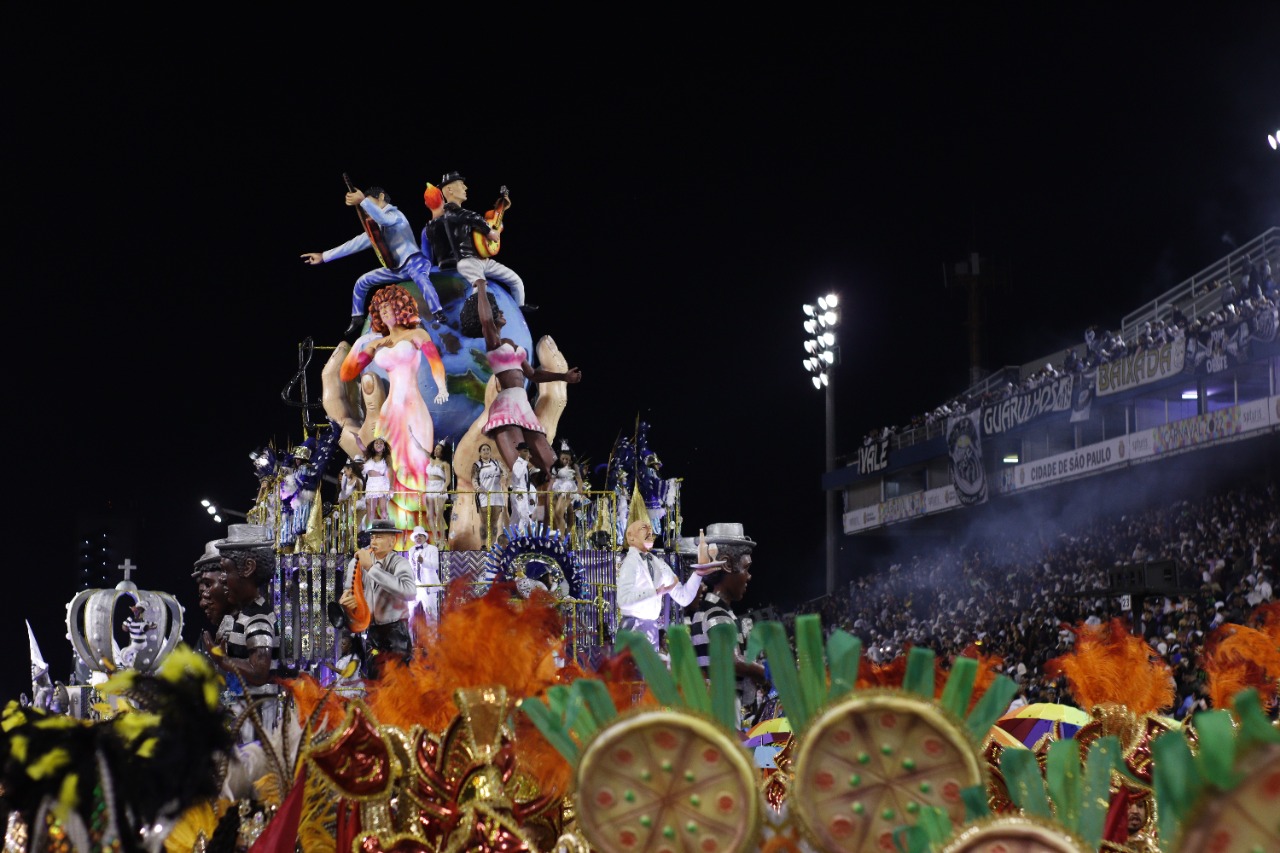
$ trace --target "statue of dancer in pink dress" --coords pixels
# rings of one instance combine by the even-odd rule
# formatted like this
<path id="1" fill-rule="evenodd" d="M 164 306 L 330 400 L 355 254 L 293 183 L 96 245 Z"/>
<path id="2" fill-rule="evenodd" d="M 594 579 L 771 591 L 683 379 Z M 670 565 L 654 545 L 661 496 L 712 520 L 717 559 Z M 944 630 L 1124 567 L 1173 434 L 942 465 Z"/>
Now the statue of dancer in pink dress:
<path id="1" fill-rule="evenodd" d="M 480 279 L 474 282 L 476 290 L 464 303 L 459 319 L 460 332 L 469 337 L 484 337 L 489 365 L 500 389 L 489 410 L 489 417 L 482 432 L 493 440 L 506 467 L 510 471 L 518 456 L 518 444 L 527 442 L 537 468 L 548 472 L 556 458 L 547 440 L 546 431 L 531 407 L 525 385 L 527 379 L 537 383 L 561 381 L 571 384 L 581 382 L 581 371 L 576 367 L 562 373 L 532 367 L 525 350 L 510 339 L 501 337 L 501 330 L 506 321 L 494 298 L 486 290 L 486 280 Z"/>

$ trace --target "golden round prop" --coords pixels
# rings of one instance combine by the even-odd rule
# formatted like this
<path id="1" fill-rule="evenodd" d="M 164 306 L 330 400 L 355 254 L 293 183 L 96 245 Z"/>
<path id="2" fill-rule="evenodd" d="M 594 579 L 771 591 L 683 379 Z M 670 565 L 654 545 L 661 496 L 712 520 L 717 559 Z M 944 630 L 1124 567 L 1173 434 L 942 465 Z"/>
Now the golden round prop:
<path id="1" fill-rule="evenodd" d="M 893 849 L 893 829 L 912 822 L 924 806 L 943 808 L 957 826 L 963 821 L 965 811 L 960 791 L 983 781 L 979 754 L 960 722 L 931 702 L 895 691 L 877 692 L 863 691 L 832 706 L 815 719 L 799 739 L 799 749 L 795 758 L 796 776 L 790 796 L 803 827 L 822 849 L 830 851 L 880 851 Z"/>
<path id="2" fill-rule="evenodd" d="M 660 709 L 647 709 L 621 717 L 593 738 L 580 760 L 577 775 L 579 825 L 594 849 L 603 853 L 735 853 L 753 849 L 762 813 L 755 768 L 736 738 L 711 721 L 690 714 Z"/>
<path id="3" fill-rule="evenodd" d="M 1241 784 L 1234 788 L 1211 795 L 1183 825 L 1178 843 L 1170 848 L 1179 852 L 1208 851 L 1215 853 L 1245 853 L 1280 850 L 1280 744 L 1255 745 L 1238 763 L 1236 769 L 1243 777 Z"/>
<path id="4" fill-rule="evenodd" d="M 1093 853 L 1061 826 L 1048 821 L 1017 815 L 1008 815 L 989 818 L 970 824 L 945 844 L 940 853 Z"/>

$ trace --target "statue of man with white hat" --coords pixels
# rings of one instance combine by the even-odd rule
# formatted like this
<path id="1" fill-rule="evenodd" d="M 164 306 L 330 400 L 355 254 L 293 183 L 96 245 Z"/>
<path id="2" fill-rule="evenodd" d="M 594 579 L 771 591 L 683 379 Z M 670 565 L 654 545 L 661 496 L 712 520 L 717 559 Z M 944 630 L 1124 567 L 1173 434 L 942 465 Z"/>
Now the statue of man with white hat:
<path id="1" fill-rule="evenodd" d="M 735 651 L 735 671 L 738 677 L 739 699 L 743 709 L 751 709 L 756 700 L 756 685 L 767 683 L 764 665 L 746 659 L 747 632 L 732 606 L 743 598 L 751 577 L 752 555 L 756 542 L 744 533 L 743 525 L 738 523 L 714 523 L 705 528 L 706 546 L 716 548 L 715 556 L 725 564 L 709 572 L 704 579 L 708 588 L 689 621 L 694 651 L 705 676 L 708 672 L 710 660 L 709 628 L 722 623 L 733 624 L 738 631 L 738 641 Z"/>
<path id="2" fill-rule="evenodd" d="M 439 548 L 429 541 L 429 535 L 422 525 L 414 527 L 410 537 L 414 544 L 410 549 L 408 559 L 413 570 L 417 587 L 417 601 L 415 608 L 421 611 L 427 620 L 434 622 L 438 616 L 439 608 L 438 604 L 441 594 L 439 570 Z"/>

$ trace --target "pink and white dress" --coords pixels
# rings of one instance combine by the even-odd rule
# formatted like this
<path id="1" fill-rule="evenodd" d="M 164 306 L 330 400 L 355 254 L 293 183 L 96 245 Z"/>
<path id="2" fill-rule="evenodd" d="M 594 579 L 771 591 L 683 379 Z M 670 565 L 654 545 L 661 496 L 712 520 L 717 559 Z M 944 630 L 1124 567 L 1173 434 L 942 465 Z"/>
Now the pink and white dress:
<path id="1" fill-rule="evenodd" d="M 387 372 L 388 392 L 379 414 L 378 433 L 387 440 L 391 462 L 392 491 L 420 492 L 426 490 L 430 448 L 434 446 L 434 430 L 432 418 L 418 384 L 419 369 L 425 358 L 411 341 L 403 340 L 393 346 L 377 349 L 373 362 Z M 370 484 L 368 491 L 375 491 Z"/>
<path id="2" fill-rule="evenodd" d="M 489 409 L 489 417 L 482 430 L 487 436 L 496 428 L 509 425 L 516 425 L 531 431 L 546 433 L 530 405 L 526 389 L 522 386 L 500 390 Z M 523 347 L 513 346 L 508 342 L 503 342 L 500 346 L 487 354 L 490 367 L 494 374 L 513 369 L 520 370 L 522 365 L 527 359 L 527 354 Z"/>

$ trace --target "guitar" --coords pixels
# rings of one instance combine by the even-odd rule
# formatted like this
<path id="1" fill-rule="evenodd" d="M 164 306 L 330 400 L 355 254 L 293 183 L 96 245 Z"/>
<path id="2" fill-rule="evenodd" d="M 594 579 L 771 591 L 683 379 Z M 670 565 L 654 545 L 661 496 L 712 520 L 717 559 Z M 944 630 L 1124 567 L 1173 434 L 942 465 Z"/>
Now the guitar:
<path id="1" fill-rule="evenodd" d="M 366 234 L 369 238 L 374 251 L 383 267 L 391 268 L 394 258 L 377 222 L 373 220 L 361 206 L 357 205 L 356 208 L 360 222 Z M 354 192 L 355 188 L 347 174 L 343 172 L 343 177 L 349 192 Z"/>
<path id="2" fill-rule="evenodd" d="M 348 627 L 354 633 L 359 633 L 367 629 L 371 621 L 371 610 L 366 600 L 363 585 L 363 571 L 357 559 L 353 569 L 352 590 L 356 599 L 355 607 L 348 614 Z"/>
<path id="3" fill-rule="evenodd" d="M 476 232 L 472 233 L 473 244 L 478 255 L 483 258 L 492 258 L 500 251 L 500 234 L 493 240 Z M 497 228 L 501 226 L 504 213 L 509 204 L 509 191 L 505 185 L 500 188 L 500 198 L 495 202 L 494 209 L 487 212 L 484 217 L 491 227 Z"/>

